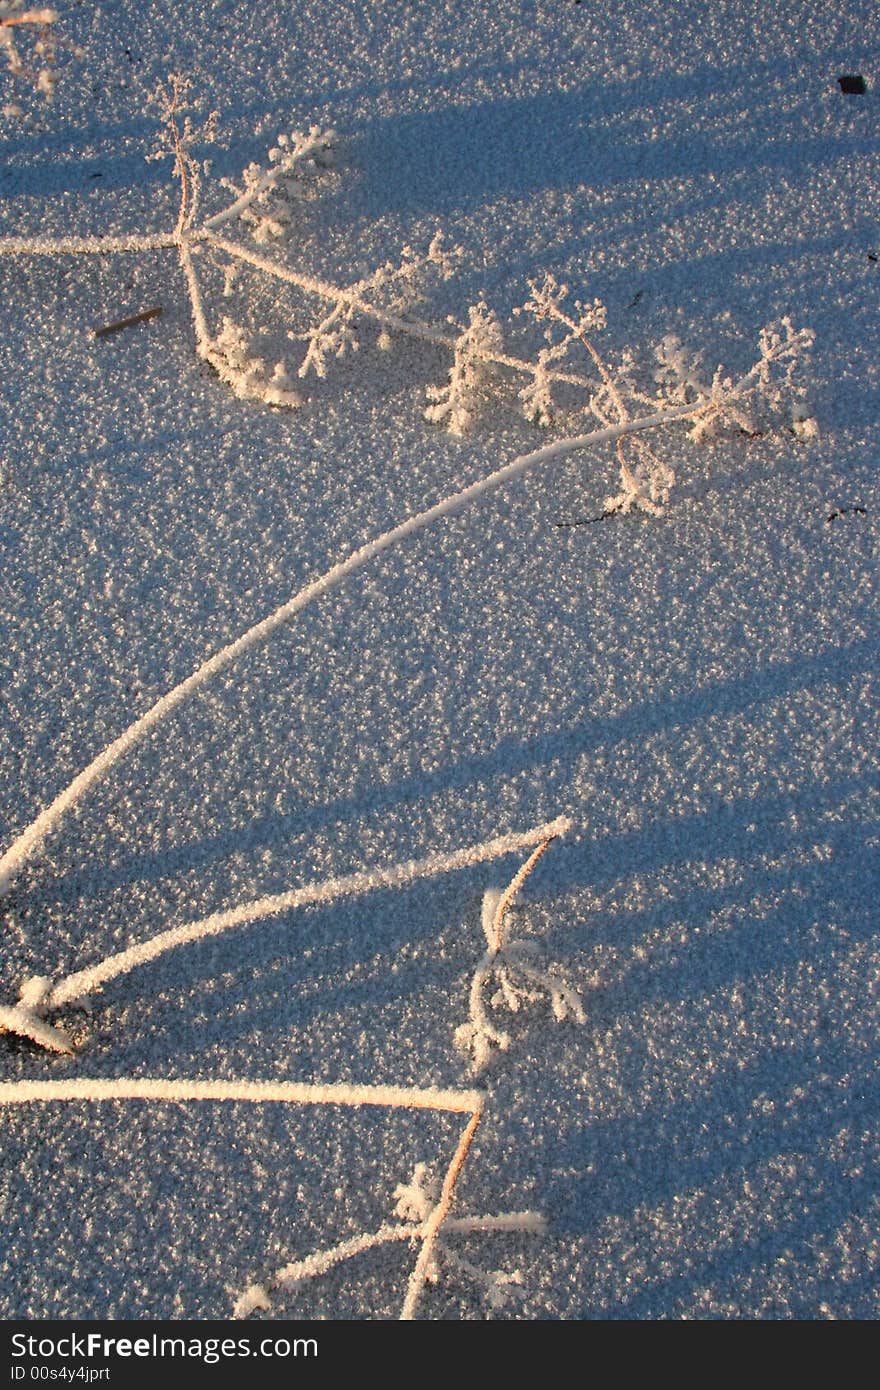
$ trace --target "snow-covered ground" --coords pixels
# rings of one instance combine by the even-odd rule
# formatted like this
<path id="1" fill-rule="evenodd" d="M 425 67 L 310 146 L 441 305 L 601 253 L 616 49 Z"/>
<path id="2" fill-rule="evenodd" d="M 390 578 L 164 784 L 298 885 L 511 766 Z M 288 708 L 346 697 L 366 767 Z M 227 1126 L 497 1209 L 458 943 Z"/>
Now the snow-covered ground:
<path id="1" fill-rule="evenodd" d="M 448 337 L 485 298 L 513 355 L 535 361 L 541 328 L 512 312 L 549 273 L 608 314 L 591 340 L 613 373 L 671 335 L 736 377 L 752 366 L 760 329 L 785 317 L 816 334 L 798 424 L 694 442 L 679 423 L 651 432 L 652 449 L 677 476 L 660 517 L 636 507 L 583 527 L 621 487 L 613 441 L 551 459 L 377 555 L 199 688 L 90 788 L 15 877 L 0 905 L 3 1006 L 35 975 L 56 981 L 180 924 L 302 886 L 372 870 L 374 881 L 169 950 L 48 1016 L 74 1040 L 73 1056 L 44 1051 L 11 1031 L 0 1036 L 4 1317 L 224 1318 L 254 1281 L 267 1291 L 265 1317 L 396 1318 L 416 1277 L 417 1317 L 445 1318 L 872 1317 L 880 1312 L 877 554 L 880 363 L 880 22 L 872 0 L 480 2 L 59 3 L 60 81 L 51 106 L 22 86 L 23 115 L 0 121 L 0 237 L 173 235 L 180 205 L 172 158 L 148 161 L 164 125 L 149 96 L 175 72 L 190 77 L 196 126 L 217 109 L 200 218 L 228 205 L 242 170 L 293 129 L 338 132 L 336 165 L 308 183 L 281 238 L 238 218 L 235 242 L 302 275 L 348 287 L 442 234 L 463 252 L 415 313 Z M 0 853 L 111 740 L 201 664 L 365 542 L 550 440 L 597 427 L 576 388 L 561 386 L 553 425 L 526 421 L 511 373 L 499 368 L 487 410 L 459 437 L 424 419 L 428 389 L 448 379 L 449 349 L 360 321 L 360 349 L 300 382 L 295 372 L 324 303 L 243 263 L 225 298 L 216 249 L 194 256 L 212 334 L 228 314 L 286 365 L 305 403 L 292 411 L 234 394 L 202 357 L 176 247 L 111 254 L 0 254 Z M 510 1042 L 475 1076 L 461 1047 L 494 900 L 540 840 L 489 861 L 382 874 L 563 817 L 571 821 L 529 874 L 503 925 L 539 950 L 508 963 L 545 971 L 568 993 L 504 1011 L 487 980 L 481 1007 Z M 453 1110 L 404 1108 L 384 1090 L 370 1106 L 211 1098 L 64 1097 L 67 1082 L 197 1082 L 262 1082 L 484 1093 Z M 285 1286 L 277 1270 L 409 1218 L 415 1230 Z M 528 1212 L 544 1217 L 544 1232 L 454 1229 L 464 1217 Z M 100 339 L 92 329 L 161 304 L 163 315 Z M 57 1082 L 55 1098 L 20 1104 L 27 1082 Z M 596 377 L 588 350 L 574 343 L 566 369 Z M 862 74 L 866 91 L 843 95 L 842 74 Z"/>

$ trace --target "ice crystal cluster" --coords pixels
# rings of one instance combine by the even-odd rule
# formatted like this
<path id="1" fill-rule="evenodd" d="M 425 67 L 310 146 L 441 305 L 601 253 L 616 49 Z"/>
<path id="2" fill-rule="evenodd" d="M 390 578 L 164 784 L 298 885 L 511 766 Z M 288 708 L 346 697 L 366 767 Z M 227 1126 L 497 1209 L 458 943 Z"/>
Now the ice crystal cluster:
<path id="1" fill-rule="evenodd" d="M 488 393 L 486 389 L 494 362 L 503 348 L 502 330 L 496 316 L 483 300 L 469 309 L 469 322 L 456 336 L 453 351 L 453 363 L 447 384 L 427 388 L 428 399 L 432 402 L 425 411 L 427 421 L 445 424 L 451 434 L 461 436 L 468 431 L 485 406 Z"/>

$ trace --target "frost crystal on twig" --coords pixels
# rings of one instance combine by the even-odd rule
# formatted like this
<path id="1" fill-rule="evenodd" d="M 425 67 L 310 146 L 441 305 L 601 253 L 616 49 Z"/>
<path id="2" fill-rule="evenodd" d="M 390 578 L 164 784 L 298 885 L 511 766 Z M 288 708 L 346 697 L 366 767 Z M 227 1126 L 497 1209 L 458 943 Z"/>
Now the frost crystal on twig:
<path id="1" fill-rule="evenodd" d="M 586 335 L 604 328 L 607 317 L 605 307 L 599 299 L 586 304 L 579 300 L 574 301 L 576 318 L 567 313 L 564 306 L 569 286 L 559 284 L 554 276 L 547 274 L 542 282 L 529 281 L 530 297 L 524 305 L 514 310 L 514 315 L 531 314 L 536 320 L 548 324 L 544 331 L 545 346 L 539 350 L 531 379 L 519 393 L 526 419 L 549 428 L 555 418 L 555 404 L 552 393 L 553 379 L 552 368 L 564 363 L 574 342 L 586 343 Z"/>
<path id="2" fill-rule="evenodd" d="M 73 1053 L 74 1047 L 64 1028 L 49 1023 L 44 1019 L 43 1014 L 51 988 L 51 982 L 47 977 L 37 976 L 28 979 L 21 986 L 19 1000 L 15 1006 L 0 1006 L 0 1032 L 10 1032 L 26 1038 L 53 1052 L 62 1053 Z"/>
<path id="3" fill-rule="evenodd" d="M 211 229 L 237 217 L 248 226 L 255 242 L 264 244 L 284 236 L 290 227 L 292 203 L 303 195 L 308 174 L 320 174 L 331 168 L 338 139 L 335 131 L 314 126 L 306 133 L 295 130 L 278 134 L 275 146 L 268 151 L 268 168 L 253 161 L 242 173 L 243 189 L 238 188 L 228 179 L 221 180 L 221 184 L 235 194 L 235 201 L 226 209 L 206 221 L 205 226 Z"/>
<path id="4" fill-rule="evenodd" d="M 194 224 L 198 212 L 203 166 L 192 150 L 201 143 L 209 144 L 216 138 L 219 111 L 212 111 L 201 126 L 196 126 L 191 113 L 197 107 L 190 95 L 192 84 L 183 74 L 174 73 L 169 76 L 167 83 L 158 83 L 150 102 L 158 111 L 162 124 L 152 153 L 147 156 L 148 160 L 161 160 L 170 156 L 174 162 L 174 173 L 180 184 L 180 204 L 176 234 L 180 236 Z"/>
<path id="5" fill-rule="evenodd" d="M 504 890 L 489 888 L 484 895 L 482 907 L 482 926 L 488 947 L 471 980 L 468 1020 L 456 1029 L 454 1039 L 456 1048 L 468 1056 L 471 1074 L 479 1073 L 496 1054 L 509 1048 L 512 1039 L 507 1032 L 495 1026 L 488 1014 L 485 999 L 486 988 L 492 982 L 496 987 L 489 1001 L 493 1009 L 517 1013 L 525 1006 L 548 997 L 554 1018 L 559 1022 L 569 1018 L 581 1024 L 585 1017 L 579 995 L 563 978 L 543 967 L 538 943 L 531 940 L 505 940 L 505 924 L 513 899 L 554 837 L 550 837 L 539 845 Z"/>
<path id="6" fill-rule="evenodd" d="M 400 1184 L 395 1188 L 393 1195 L 397 1200 L 393 1213 L 405 1221 L 421 1223 L 427 1219 L 440 1197 L 440 1181 L 431 1175 L 427 1163 L 416 1163 L 410 1183 Z"/>
<path id="7" fill-rule="evenodd" d="M 518 1269 L 508 1272 L 500 1269 L 486 1270 L 460 1255 L 441 1242 L 439 1251 L 440 1261 L 449 1271 L 464 1277 L 475 1287 L 490 1313 L 499 1311 L 514 1301 L 522 1302 L 527 1296 L 522 1272 Z"/>
<path id="8" fill-rule="evenodd" d="M 573 313 L 565 306 L 569 288 L 548 274 L 541 285 L 530 281 L 531 296 L 518 312 L 526 312 L 548 325 L 544 332 L 547 347 L 540 351 L 532 381 L 520 394 L 527 416 L 541 423 L 550 423 L 554 413 L 548 368 L 550 363 L 562 360 L 577 341 L 586 350 L 598 371 L 599 380 L 587 403 L 587 409 L 602 426 L 631 424 L 633 417 L 633 405 L 647 400 L 631 387 L 631 357 L 625 356 L 622 368 L 625 376 L 611 372 L 592 341 L 593 333 L 606 327 L 605 306 L 597 299 L 590 303 L 574 300 Z M 655 516 L 661 513 L 675 479 L 673 471 L 658 457 L 643 438 L 633 435 L 628 444 L 638 461 L 628 460 L 623 438 L 618 438 L 616 448 L 623 491 L 604 501 L 602 513 L 629 512 L 635 505 Z"/>
<path id="9" fill-rule="evenodd" d="M 402 249 L 399 261 L 387 261 L 375 271 L 346 288 L 340 288 L 329 312 L 305 334 L 288 334 L 293 339 L 304 338 L 309 344 L 298 374 L 302 379 L 312 371 L 320 378 L 326 377 L 328 358 L 342 359 L 348 352 L 357 351 L 360 345 L 357 327 L 358 319 L 368 317 L 383 323 L 377 345 L 387 349 L 390 345 L 388 321 L 397 321 L 402 331 L 407 331 L 407 325 L 399 318 L 425 299 L 427 282 L 434 273 L 449 279 L 457 252 L 456 248 L 444 249 L 442 235 L 438 230 L 424 255 L 420 255 L 407 245 Z"/>
<path id="10" fill-rule="evenodd" d="M 759 355 L 752 367 L 739 379 L 732 377 L 719 365 L 709 381 L 704 375 L 701 356 L 689 354 L 676 335 L 667 335 L 655 350 L 656 364 L 654 379 L 659 389 L 658 404 L 694 404 L 697 408 L 689 433 L 693 440 L 704 440 L 717 434 L 726 426 L 733 426 L 750 435 L 763 427 L 774 427 L 787 415 L 787 423 L 792 424 L 803 416 L 800 405 L 806 390 L 800 374 L 803 364 L 815 341 L 815 335 L 811 329 L 796 329 L 788 316 L 761 329 L 758 343 Z"/>
<path id="11" fill-rule="evenodd" d="M 240 1319 L 271 1308 L 271 1292 L 278 1288 L 295 1291 L 307 1281 L 324 1274 L 341 1263 L 384 1245 L 399 1243 L 421 1246 L 417 1262 L 410 1276 L 402 1318 L 412 1318 L 424 1283 L 438 1283 L 444 1266 L 476 1283 L 490 1309 L 501 1308 L 510 1297 L 520 1294 L 522 1282 L 521 1272 L 484 1271 L 451 1251 L 449 1244 L 451 1237 L 517 1233 L 538 1236 L 546 1234 L 546 1222 L 541 1213 L 527 1210 L 480 1216 L 451 1216 L 449 1210 L 457 1177 L 466 1156 L 484 1102 L 480 1093 L 459 1093 L 453 1106 L 441 1104 L 453 1098 L 438 1093 L 438 1104 L 424 1107 L 465 1109 L 472 1103 L 475 1107 L 442 1182 L 425 1163 L 416 1163 L 410 1180 L 394 1189 L 396 1222 L 386 1222 L 375 1231 L 359 1233 L 334 1246 L 286 1264 L 266 1280 L 250 1284 L 236 1300 L 232 1316 Z M 412 1102 L 405 1091 L 389 1104 L 405 1105 Z"/>
<path id="12" fill-rule="evenodd" d="M 645 405 L 659 412 L 669 408 L 687 411 L 691 421 L 689 433 L 694 441 L 709 438 L 725 424 L 751 435 L 762 412 L 778 418 L 783 409 L 792 409 L 789 424 L 800 438 L 815 437 L 813 431 L 797 428 L 805 413 L 797 404 L 804 392 L 796 374 L 815 337 L 809 329 L 796 330 L 788 317 L 761 331 L 758 362 L 738 380 L 719 367 L 710 381 L 704 377 L 701 355 L 691 353 L 675 335 L 667 335 L 655 349 L 654 392 L 641 387 L 632 353 L 624 352 L 617 370 L 609 367 L 592 342 L 592 332 L 605 326 L 605 310 L 599 299 L 590 304 L 575 299 L 572 311 L 566 306 L 567 287 L 548 274 L 542 283 L 530 282 L 531 296 L 519 310 L 548 325 L 544 331 L 546 346 L 539 351 L 530 382 L 519 393 L 527 417 L 541 424 L 552 423 L 554 411 L 550 366 L 562 362 L 577 341 L 587 350 L 600 377 L 588 400 L 586 409 L 602 426 L 630 425 Z M 621 490 L 603 501 L 603 516 L 639 509 L 653 515 L 661 515 L 675 481 L 675 473 L 639 433 L 623 431 L 616 444 Z"/>
<path id="13" fill-rule="evenodd" d="M 460 331 L 453 348 L 454 359 L 447 384 L 428 388 L 427 395 L 432 404 L 425 411 L 425 417 L 429 422 L 446 423 L 450 434 L 461 436 L 466 433 L 482 409 L 485 400 L 484 391 L 493 361 L 503 346 L 501 327 L 494 312 L 481 300 L 469 309 L 469 324 Z"/>
<path id="14" fill-rule="evenodd" d="M 445 1236 L 456 1233 L 469 1234 L 492 1230 L 543 1234 L 546 1228 L 543 1217 L 534 1212 L 510 1213 L 504 1218 L 449 1218 L 440 1226 L 438 1235 L 434 1242 L 425 1275 L 427 1282 L 438 1284 L 444 1270 L 464 1277 L 475 1286 L 490 1311 L 498 1311 L 514 1299 L 522 1300 L 526 1295 L 522 1271 L 486 1270 L 452 1250 Z M 417 1163 L 410 1183 L 398 1185 L 394 1193 L 397 1202 L 395 1214 L 421 1231 L 440 1198 L 440 1183 L 425 1163 Z"/>
<path id="15" fill-rule="evenodd" d="M 251 340 L 245 329 L 228 318 L 224 317 L 221 330 L 215 338 L 207 338 L 199 346 L 200 355 L 212 365 L 222 380 L 230 386 L 236 396 L 248 399 L 258 399 L 275 406 L 299 406 L 302 399 L 294 389 L 283 360 L 279 360 L 270 371 L 265 359 L 253 352 Z"/>

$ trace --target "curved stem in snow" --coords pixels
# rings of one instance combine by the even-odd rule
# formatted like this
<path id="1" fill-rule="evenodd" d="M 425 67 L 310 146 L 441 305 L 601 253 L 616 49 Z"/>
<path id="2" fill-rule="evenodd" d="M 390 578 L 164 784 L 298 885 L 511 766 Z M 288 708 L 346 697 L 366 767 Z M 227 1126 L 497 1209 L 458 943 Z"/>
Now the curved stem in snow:
<path id="1" fill-rule="evenodd" d="M 504 945 L 504 921 L 512 903 L 525 882 L 556 836 L 559 832 L 555 830 L 543 839 L 517 872 L 497 902 L 492 921 L 492 936 L 488 943 L 492 954 L 497 955 Z"/>
<path id="2" fill-rule="evenodd" d="M 0 860 L 0 897 L 4 896 L 17 875 L 61 821 L 66 812 L 81 800 L 92 785 L 108 774 L 117 762 L 185 701 L 240 656 L 262 644 L 295 615 L 345 581 L 352 574 L 378 556 L 443 517 L 454 515 L 504 484 L 541 465 L 583 449 L 619 438 L 623 434 L 652 429 L 701 412 L 705 406 L 686 406 L 557 441 L 518 458 L 369 541 L 314 580 L 231 643 L 222 648 L 164 696 L 97 755 L 16 839 Z M 181 242 L 182 260 L 186 248 Z"/>

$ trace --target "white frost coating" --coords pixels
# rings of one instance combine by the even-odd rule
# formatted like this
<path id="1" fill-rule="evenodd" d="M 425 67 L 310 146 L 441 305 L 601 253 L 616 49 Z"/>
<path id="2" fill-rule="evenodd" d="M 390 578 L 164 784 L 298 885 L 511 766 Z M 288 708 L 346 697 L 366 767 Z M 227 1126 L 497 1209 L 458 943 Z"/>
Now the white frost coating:
<path id="1" fill-rule="evenodd" d="M 457 1028 L 454 1037 L 455 1047 L 469 1056 L 471 1074 L 476 1074 L 500 1051 L 507 1051 L 511 1035 L 493 1026 L 485 1007 L 484 992 L 487 982 L 494 977 L 500 987 L 490 1000 L 494 1006 L 518 1012 L 524 1004 L 536 1001 L 545 993 L 549 996 L 554 1017 L 558 1022 L 570 1017 L 580 1024 L 586 1021 L 583 1008 L 577 992 L 563 980 L 538 966 L 539 950 L 538 943 L 530 940 L 505 940 L 505 918 L 515 897 L 551 841 L 548 837 L 532 854 L 517 872 L 505 890 L 489 888 L 484 895 L 481 918 L 487 949 L 477 966 L 470 985 L 468 1021 Z"/>
<path id="2" fill-rule="evenodd" d="M 451 1233 L 467 1234 L 516 1232 L 543 1235 L 547 1233 L 548 1225 L 546 1217 L 540 1212 L 526 1210 L 519 1212 L 503 1213 L 494 1215 L 448 1218 L 443 1227 L 444 1235 Z"/>
<path id="3" fill-rule="evenodd" d="M 372 869 L 307 885 L 279 894 L 251 901 L 196 921 L 168 929 L 147 941 L 115 954 L 92 966 L 67 976 L 42 994 L 32 1006 L 37 1013 L 79 1001 L 107 982 L 183 944 L 221 933 L 233 928 L 311 904 L 332 902 L 342 897 L 405 884 L 413 881 L 482 863 L 563 834 L 570 828 L 571 821 L 561 818 L 522 833 L 513 833 L 442 855 L 432 855 L 420 860 L 410 860 L 387 869 Z"/>
<path id="4" fill-rule="evenodd" d="M 334 1083 L 320 1085 L 289 1082 L 235 1080 L 188 1080 L 157 1078 L 78 1078 L 52 1081 L 28 1080 L 0 1083 L 0 1105 L 14 1104 L 81 1101 L 96 1102 L 135 1100 L 180 1102 L 199 1101 L 267 1103 L 271 1102 L 303 1105 L 324 1104 L 348 1107 L 371 1106 L 428 1110 L 472 1115 L 480 1112 L 485 1097 L 481 1091 Z"/>
<path id="5" fill-rule="evenodd" d="M 461 436 L 467 433 L 482 405 L 482 393 L 488 370 L 501 353 L 503 338 L 498 318 L 483 300 L 469 308 L 469 322 L 456 339 L 453 350 L 453 363 L 446 385 L 428 387 L 427 396 L 432 403 L 425 411 L 425 419 L 435 423 L 446 422 L 450 433 Z"/>
<path id="6" fill-rule="evenodd" d="M 178 238 L 175 234 L 163 233 L 148 234 L 129 234 L 113 237 L 94 236 L 53 238 L 39 237 L 16 237 L 0 238 L 0 255 L 110 254 L 145 251 L 170 248 L 178 244 Z"/>
<path id="7" fill-rule="evenodd" d="M 51 987 L 51 980 L 43 976 L 34 976 L 21 985 L 18 1003 L 13 1007 L 0 1007 L 0 1032 L 11 1032 L 29 1039 L 52 1051 L 71 1054 L 74 1050 L 71 1040 L 62 1028 L 48 1024 L 42 1017 Z"/>
<path id="8" fill-rule="evenodd" d="M 204 221 L 203 229 L 211 229 L 239 216 L 266 192 L 291 171 L 296 164 L 309 157 L 326 153 L 337 137 L 333 130 L 323 131 L 314 126 L 307 136 L 294 134 L 294 146 L 272 167 L 263 172 L 241 196 L 226 208 Z"/>
<path id="9" fill-rule="evenodd" d="M 39 1015 L 20 1005 L 13 1007 L 0 1007 L 0 1032 L 9 1032 L 28 1039 L 51 1051 L 67 1054 L 72 1054 L 74 1050 L 72 1043 L 62 1028 L 46 1023 Z"/>
<path id="10" fill-rule="evenodd" d="M 413 1224 L 385 1224 L 373 1233 L 363 1233 L 299 1261 L 291 1262 L 276 1271 L 268 1285 L 255 1283 L 249 1286 L 236 1301 L 232 1316 L 237 1319 L 244 1319 L 256 1310 L 270 1310 L 270 1290 L 292 1287 L 323 1274 L 342 1262 L 381 1245 L 407 1240 L 413 1241 L 425 1237 L 425 1223 Z M 544 1235 L 547 1228 L 546 1218 L 539 1212 L 523 1211 L 478 1217 L 448 1218 L 441 1228 L 444 1237 L 452 1234 L 521 1233 Z"/>
<path id="11" fill-rule="evenodd" d="M 333 303 L 345 305 L 391 330 L 455 351 L 459 336 L 446 333 L 423 321 L 393 313 L 372 303 L 361 294 L 357 285 L 346 289 L 280 264 L 246 247 L 198 228 L 191 235 L 193 240 L 202 240 L 236 260 L 241 261 L 266 274 Z M 486 356 L 487 361 L 520 373 L 533 374 L 533 364 L 501 351 L 490 351 Z M 566 371 L 554 370 L 547 373 L 549 380 L 562 382 L 591 390 L 595 383 L 583 375 Z"/>
<path id="12" fill-rule="evenodd" d="M 260 1284 L 253 1284 L 247 1288 L 237 1300 L 234 1306 L 232 1315 L 233 1319 L 242 1319 L 246 1318 L 256 1311 L 268 1311 L 271 1307 L 271 1301 L 265 1287 Z"/>
<path id="13" fill-rule="evenodd" d="M 271 1280 L 271 1288 L 287 1288 L 326 1273 L 336 1265 L 378 1246 L 400 1240 L 418 1240 L 423 1233 L 420 1226 L 386 1224 L 373 1233 L 362 1233 L 334 1247 L 316 1253 L 300 1261 L 292 1262 L 277 1271 Z M 235 1303 L 232 1316 L 237 1319 L 247 1317 L 256 1307 L 267 1308 L 271 1306 L 265 1286 L 256 1284 L 248 1287 Z M 261 1295 L 265 1302 L 255 1301 Z"/>
<path id="14" fill-rule="evenodd" d="M 452 1203 L 455 1187 L 481 1119 L 483 1100 L 480 1105 L 475 1108 L 461 1138 L 445 1175 L 440 1198 L 424 1225 L 423 1241 L 416 1263 L 409 1280 L 400 1317 L 401 1321 L 413 1319 L 426 1281 L 432 1266 L 435 1245 L 441 1228 L 446 1220 Z"/>
<path id="15" fill-rule="evenodd" d="M 651 429 L 687 417 L 706 408 L 702 405 L 681 407 L 554 442 L 516 459 L 387 531 L 354 551 L 347 559 L 338 563 L 205 662 L 191 675 L 166 694 L 101 752 L 20 835 L 0 860 L 0 897 L 4 896 L 16 876 L 73 805 L 77 804 L 94 782 L 106 775 L 118 760 L 191 695 L 241 655 L 259 645 L 297 613 L 344 581 L 365 564 L 440 518 L 457 513 L 495 489 L 538 466 L 581 449 L 620 438 L 624 434 Z"/>
<path id="16" fill-rule="evenodd" d="M 211 337 L 200 289 L 193 264 L 190 246 L 190 238 L 184 235 L 176 239 L 181 267 L 184 273 L 190 298 L 194 329 L 198 354 L 206 356 Z"/>

